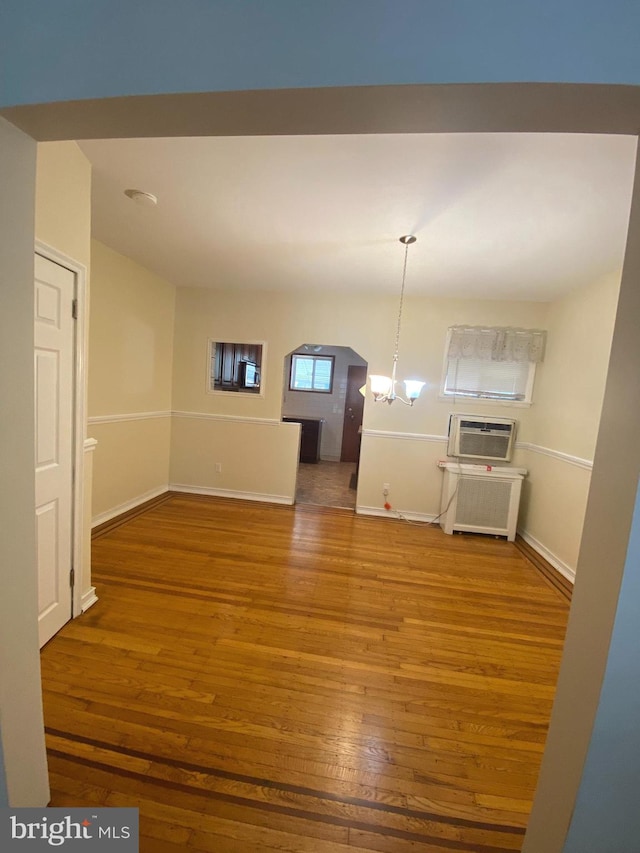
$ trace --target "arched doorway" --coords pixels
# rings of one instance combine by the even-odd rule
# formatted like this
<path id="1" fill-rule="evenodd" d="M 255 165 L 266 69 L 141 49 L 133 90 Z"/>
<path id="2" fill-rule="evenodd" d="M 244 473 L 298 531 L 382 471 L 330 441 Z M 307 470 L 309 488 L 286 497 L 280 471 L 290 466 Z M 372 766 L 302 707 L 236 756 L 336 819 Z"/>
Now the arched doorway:
<path id="1" fill-rule="evenodd" d="M 285 356 L 283 372 L 282 418 L 286 421 L 300 423 L 300 448 L 295 501 L 301 503 L 355 509 L 357 481 L 364 399 L 359 389 L 366 383 L 367 362 L 351 348 L 324 344 L 303 343 Z"/>

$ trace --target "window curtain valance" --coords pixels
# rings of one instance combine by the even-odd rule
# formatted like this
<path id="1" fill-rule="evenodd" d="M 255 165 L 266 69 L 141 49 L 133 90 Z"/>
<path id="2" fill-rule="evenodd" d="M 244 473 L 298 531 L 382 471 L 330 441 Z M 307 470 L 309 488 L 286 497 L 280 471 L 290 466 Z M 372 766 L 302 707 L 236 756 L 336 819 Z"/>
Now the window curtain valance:
<path id="1" fill-rule="evenodd" d="M 526 329 L 506 327 L 493 327 L 455 326 L 449 328 L 450 338 L 448 357 L 458 359 L 475 359 L 505 362 L 532 362 L 537 363 L 543 360 L 546 341 L 546 331 L 537 329 Z"/>

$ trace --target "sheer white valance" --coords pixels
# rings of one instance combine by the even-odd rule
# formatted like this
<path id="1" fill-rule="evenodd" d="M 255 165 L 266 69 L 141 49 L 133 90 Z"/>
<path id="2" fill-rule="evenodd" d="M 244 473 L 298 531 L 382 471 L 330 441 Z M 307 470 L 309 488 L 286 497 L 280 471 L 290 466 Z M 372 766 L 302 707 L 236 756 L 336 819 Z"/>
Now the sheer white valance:
<path id="1" fill-rule="evenodd" d="M 546 331 L 537 329 L 526 329 L 506 327 L 491 327 L 456 326 L 449 328 L 450 338 L 448 359 L 475 359 L 495 361 L 526 362 L 538 363 L 543 360 L 546 340 Z"/>

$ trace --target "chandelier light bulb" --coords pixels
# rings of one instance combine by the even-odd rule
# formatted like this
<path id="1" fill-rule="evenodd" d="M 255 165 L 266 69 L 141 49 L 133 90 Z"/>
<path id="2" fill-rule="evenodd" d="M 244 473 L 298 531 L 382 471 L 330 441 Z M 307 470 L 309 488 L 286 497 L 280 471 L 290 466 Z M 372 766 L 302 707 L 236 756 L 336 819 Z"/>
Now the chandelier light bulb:
<path id="1" fill-rule="evenodd" d="M 370 375 L 370 381 L 371 391 L 376 399 L 380 397 L 386 397 L 392 389 L 392 382 L 391 378 L 383 375 Z"/>
<path id="2" fill-rule="evenodd" d="M 426 382 L 415 380 L 404 380 L 405 387 L 407 398 L 411 400 L 414 400 L 418 398 Z"/>

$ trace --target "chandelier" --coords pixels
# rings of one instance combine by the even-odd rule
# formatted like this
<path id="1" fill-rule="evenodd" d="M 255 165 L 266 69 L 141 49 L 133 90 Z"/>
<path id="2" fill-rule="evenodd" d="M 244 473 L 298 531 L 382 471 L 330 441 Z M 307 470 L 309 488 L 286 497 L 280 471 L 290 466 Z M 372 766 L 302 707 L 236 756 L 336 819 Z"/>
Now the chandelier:
<path id="1" fill-rule="evenodd" d="M 417 380 L 404 380 L 406 399 L 397 393 L 395 389 L 397 380 L 396 375 L 403 304 L 409 245 L 416 242 L 417 238 L 412 235 L 405 235 L 398 239 L 405 247 L 404 261 L 395 344 L 391 376 L 375 375 L 370 375 L 370 386 L 375 402 L 386 402 L 390 404 L 397 400 L 412 407 L 414 402 L 418 398 L 425 383 Z"/>

